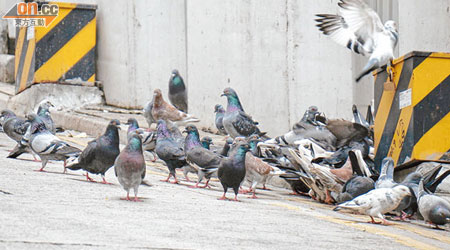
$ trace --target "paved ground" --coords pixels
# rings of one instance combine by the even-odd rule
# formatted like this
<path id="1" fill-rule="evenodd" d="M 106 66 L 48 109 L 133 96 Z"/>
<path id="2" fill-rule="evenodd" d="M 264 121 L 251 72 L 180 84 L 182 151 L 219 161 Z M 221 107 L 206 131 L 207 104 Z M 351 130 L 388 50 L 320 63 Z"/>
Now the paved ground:
<path id="1" fill-rule="evenodd" d="M 145 201 L 141 203 L 127 202 L 119 199 L 125 195 L 111 169 L 107 174 L 107 180 L 114 184 L 108 185 L 85 182 L 81 172 L 72 172 L 62 175 L 62 162 L 53 162 L 48 165 L 46 173 L 32 171 L 40 168 L 40 163 L 31 161 L 31 155 L 23 155 L 20 160 L 6 159 L 7 151 L 13 147 L 13 142 L 0 132 L 0 249 L 48 249 L 71 248 L 121 249 L 128 248 L 163 249 L 310 249 L 324 248 L 345 249 L 404 249 L 408 248 L 431 249 L 450 249 L 450 234 L 448 228 L 444 231 L 431 229 L 419 221 L 396 223 L 392 226 L 372 225 L 366 223 L 367 217 L 331 211 L 333 206 L 319 204 L 306 198 L 290 196 L 288 190 L 275 188 L 271 191 L 260 191 L 260 199 L 250 199 L 245 195 L 240 195 L 242 202 L 217 201 L 222 192 L 217 182 L 213 183 L 213 188 L 209 190 L 199 190 L 190 188 L 185 185 L 176 185 L 159 182 L 166 174 L 164 167 L 158 164 L 148 163 L 146 180 L 151 186 L 141 186 L 139 196 Z M 81 147 L 88 139 L 76 139 Z M 94 176 L 98 181 L 101 177 Z"/>

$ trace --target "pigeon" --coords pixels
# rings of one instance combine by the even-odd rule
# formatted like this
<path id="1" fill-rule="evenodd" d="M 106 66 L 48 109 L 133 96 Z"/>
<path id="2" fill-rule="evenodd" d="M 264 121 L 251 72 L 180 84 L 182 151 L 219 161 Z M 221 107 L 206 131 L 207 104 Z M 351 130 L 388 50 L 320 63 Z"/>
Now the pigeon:
<path id="1" fill-rule="evenodd" d="M 422 175 L 420 173 L 416 172 L 411 172 L 411 173 L 406 176 L 406 178 L 399 184 L 409 187 L 412 195 L 404 198 L 402 200 L 395 210 L 394 211 L 401 214 L 400 219 L 404 221 L 407 218 L 412 216 L 417 209 L 417 198 L 415 194 L 418 190 L 418 186 L 421 179 L 422 179 Z"/>
<path id="2" fill-rule="evenodd" d="M 194 187 L 194 188 L 198 188 L 200 183 L 205 176 L 206 179 L 206 184 L 202 187 L 208 187 L 208 184 L 213 173 L 214 173 L 218 170 L 222 157 L 219 155 L 203 147 L 200 142 L 198 129 L 193 125 L 188 125 L 184 131 L 187 135 L 185 141 L 185 148 L 186 160 L 193 168 L 197 169 L 198 180 Z"/>
<path id="3" fill-rule="evenodd" d="M 373 216 L 376 216 L 381 219 L 383 224 L 388 225 L 389 223 L 384 219 L 384 214 L 390 212 L 395 209 L 404 197 L 411 195 L 409 188 L 403 185 L 398 185 L 391 188 L 380 188 L 374 189 L 365 194 L 359 196 L 350 201 L 345 202 L 338 205 L 333 211 L 337 211 L 343 208 L 353 210 L 363 214 L 369 215 L 371 219 L 370 223 L 379 224 L 382 222 L 375 222 Z"/>
<path id="4" fill-rule="evenodd" d="M 131 188 L 133 188 L 135 196 L 133 202 L 141 201 L 137 196 L 139 186 L 142 182 L 145 176 L 146 172 L 146 166 L 143 154 L 142 143 L 141 135 L 137 132 L 132 132 L 128 136 L 128 143 L 126 147 L 122 150 L 115 160 L 114 165 L 115 174 L 119 182 L 124 189 L 128 193 L 125 199 L 130 201 L 129 193 Z"/>
<path id="5" fill-rule="evenodd" d="M 134 132 L 139 129 L 139 125 L 136 119 L 134 118 L 129 118 L 125 124 L 128 125 L 127 135 L 127 139 L 128 141 L 133 133 Z"/>
<path id="6" fill-rule="evenodd" d="M 246 175 L 245 160 L 247 151 L 249 150 L 249 145 L 245 142 L 241 142 L 236 146 L 237 148 L 236 153 L 226 158 L 222 159 L 218 171 L 218 177 L 223 187 L 224 191 L 223 196 L 218 199 L 221 200 L 227 200 L 226 195 L 228 188 L 233 188 L 235 195 L 234 201 L 238 201 L 237 196 L 239 192 L 239 188 Z"/>
<path id="7" fill-rule="evenodd" d="M 393 180 L 394 166 L 394 162 L 392 158 L 388 157 L 387 157 L 382 160 L 381 172 L 379 177 L 375 184 L 375 188 L 389 188 L 395 186 L 397 183 Z"/>
<path id="8" fill-rule="evenodd" d="M 418 206 L 420 214 L 424 217 L 425 222 L 429 223 L 435 226 L 436 229 L 439 229 L 438 225 L 445 225 L 446 223 L 450 223 L 450 203 L 446 200 L 438 196 L 428 193 L 424 188 L 424 184 L 422 179 L 419 183 L 417 198 Z"/>
<path id="9" fill-rule="evenodd" d="M 377 13 L 361 0 L 341 0 L 338 4 L 340 8 L 338 15 L 330 14 L 318 14 L 316 21 L 320 31 L 329 36 L 336 42 L 341 45 L 346 47 L 354 52 L 365 56 L 369 56 L 368 62 L 356 79 L 356 83 L 364 76 L 376 69 L 392 61 L 394 57 L 394 49 L 398 41 L 398 34 L 396 22 L 389 20 L 383 25 Z"/>
<path id="10" fill-rule="evenodd" d="M 363 176 L 355 175 L 347 181 L 344 185 L 342 189 L 342 192 L 337 196 L 336 200 L 339 204 L 340 203 L 351 200 L 358 196 L 366 193 L 375 188 L 374 186 L 374 182 L 371 178 Z"/>
<path id="11" fill-rule="evenodd" d="M 36 162 L 37 158 L 29 147 L 20 143 L 24 134 L 25 134 L 30 124 L 30 122 L 24 119 L 17 117 L 15 113 L 10 110 L 6 109 L 1 111 L 0 119 L 3 129 L 4 133 L 10 138 L 17 142 L 16 146 L 12 149 L 7 158 L 16 158 L 23 153 L 27 152 L 32 154 Z"/>
<path id="12" fill-rule="evenodd" d="M 180 168 L 187 164 L 185 154 L 183 148 L 175 140 L 171 135 L 167 126 L 166 122 L 163 120 L 159 120 L 157 127 L 157 138 L 155 151 L 159 158 L 165 162 L 169 170 L 169 174 L 167 179 L 161 181 L 169 182 L 170 177 L 173 176 L 175 180 L 173 183 L 179 184 L 176 176 L 175 169 Z"/>
<path id="13" fill-rule="evenodd" d="M 215 107 L 215 125 L 218 130 L 219 134 L 226 135 L 227 135 L 227 133 L 224 127 L 223 122 L 223 118 L 225 114 L 225 110 L 222 105 L 218 104 L 216 104 Z"/>
<path id="14" fill-rule="evenodd" d="M 156 121 L 153 116 L 152 114 L 153 106 L 153 100 L 147 103 L 142 111 L 145 118 L 150 128 L 153 123 L 156 123 Z"/>
<path id="15" fill-rule="evenodd" d="M 370 125 L 358 110 L 356 105 L 353 105 L 352 107 L 352 111 L 354 119 L 354 123 L 356 123 L 364 126 L 365 127 L 369 128 Z"/>
<path id="16" fill-rule="evenodd" d="M 245 137 L 254 134 L 262 136 L 266 133 L 261 133 L 257 126 L 258 122 L 253 121 L 253 119 L 247 114 L 245 112 L 241 104 L 238 96 L 236 92 L 231 88 L 226 88 L 221 96 L 226 96 L 228 102 L 227 109 L 223 118 L 223 124 L 226 131 L 233 139 L 240 136 Z"/>
<path id="17" fill-rule="evenodd" d="M 64 161 L 64 174 L 66 171 L 66 161 L 70 158 L 77 158 L 81 154 L 81 150 L 77 148 L 72 146 L 65 142 L 61 140 L 49 131 L 40 116 L 33 114 L 29 114 L 26 118 L 30 121 L 30 125 L 27 130 L 20 143 L 25 145 L 29 145 L 33 152 L 37 154 L 41 158 L 42 166 L 38 171 L 43 171 L 46 165 L 49 160 Z"/>
<path id="18" fill-rule="evenodd" d="M 191 122 L 199 122 L 200 120 L 196 118 L 191 115 L 181 111 L 176 108 L 172 105 L 168 103 L 163 99 L 162 94 L 160 89 L 155 89 L 153 97 L 153 106 L 151 110 L 151 113 L 154 119 L 158 120 L 162 120 L 174 122 L 178 125 L 185 125 Z"/>
<path id="19" fill-rule="evenodd" d="M 169 91 L 168 93 L 169 99 L 173 106 L 174 106 L 179 110 L 185 113 L 188 113 L 188 103 L 187 90 L 182 77 L 180 75 L 177 69 L 174 69 L 170 78 L 169 83 Z"/>
<path id="20" fill-rule="evenodd" d="M 337 140 L 336 145 L 338 149 L 344 146 L 348 145 L 352 142 L 356 141 L 357 142 L 361 141 L 368 136 L 369 132 L 368 128 L 360 124 L 351 122 L 350 121 L 335 119 L 337 120 L 329 120 L 326 126 L 327 129 L 335 136 Z"/>
<path id="21" fill-rule="evenodd" d="M 229 146 L 233 143 L 233 139 L 231 138 L 227 138 L 221 151 L 220 154 L 221 155 L 226 157 L 227 156 L 231 146 Z"/>
<path id="22" fill-rule="evenodd" d="M 37 115 L 40 116 L 41 120 L 42 120 L 49 131 L 54 134 L 56 133 L 56 128 L 52 119 L 50 115 L 50 107 L 54 107 L 54 105 L 49 101 L 43 101 L 39 106 L 37 111 Z"/>
<path id="23" fill-rule="evenodd" d="M 156 146 L 156 131 L 147 131 L 139 127 L 139 125 L 136 119 L 134 118 L 129 118 L 127 121 L 126 125 L 129 125 L 127 132 L 127 140 L 129 140 L 131 135 L 135 132 L 139 132 L 137 133 L 140 134 L 142 140 L 142 144 L 143 150 L 147 151 L 151 153 L 153 157 L 152 162 L 156 161 L 156 156 L 154 150 Z"/>
<path id="24" fill-rule="evenodd" d="M 210 145 L 214 145 L 214 144 L 211 137 L 207 136 L 206 136 L 202 138 L 201 141 L 202 147 L 206 148 L 206 149 L 210 150 Z"/>
<path id="25" fill-rule="evenodd" d="M 116 158 L 120 154 L 119 143 L 119 136 L 120 122 L 116 119 L 112 119 L 109 123 L 104 134 L 94 140 L 90 141 L 79 157 L 77 162 L 66 167 L 71 170 L 77 170 L 82 169 L 86 171 L 86 177 L 87 181 L 96 182 L 91 178 L 89 177 L 89 173 L 96 174 L 101 174 L 103 180 L 102 183 L 105 184 L 111 184 L 106 181 L 105 176 L 106 171 L 113 166 Z"/>

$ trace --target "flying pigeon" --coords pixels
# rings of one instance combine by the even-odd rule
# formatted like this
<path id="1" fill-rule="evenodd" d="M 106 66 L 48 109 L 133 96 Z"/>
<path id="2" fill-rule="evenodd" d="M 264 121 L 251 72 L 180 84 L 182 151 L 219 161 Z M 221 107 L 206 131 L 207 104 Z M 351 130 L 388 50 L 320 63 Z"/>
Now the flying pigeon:
<path id="1" fill-rule="evenodd" d="M 200 142 L 201 142 L 202 146 L 203 147 L 209 150 L 210 150 L 210 145 L 214 145 L 214 144 L 211 137 L 207 136 L 206 136 L 202 138 Z"/>
<path id="2" fill-rule="evenodd" d="M 239 188 L 241 184 L 245 177 L 246 171 L 245 166 L 245 162 L 246 154 L 249 149 L 249 145 L 245 142 L 237 144 L 237 149 L 235 154 L 223 159 L 220 164 L 218 171 L 218 177 L 223 187 L 224 191 L 223 196 L 219 200 L 227 200 L 226 195 L 228 188 L 233 188 L 235 195 L 234 201 L 238 201 L 237 196 L 239 192 Z"/>
<path id="3" fill-rule="evenodd" d="M 223 118 L 225 114 L 225 110 L 222 105 L 218 104 L 216 104 L 215 107 L 215 125 L 221 135 L 227 135 L 227 133 L 224 127 L 223 122 Z"/>
<path id="4" fill-rule="evenodd" d="M 450 222 L 450 203 L 446 200 L 438 196 L 428 193 L 424 188 L 424 184 L 422 179 L 419 184 L 417 196 L 418 207 L 421 215 L 423 216 L 425 221 L 435 226 L 437 229 L 439 225 L 443 225 Z"/>
<path id="5" fill-rule="evenodd" d="M 153 123 L 156 123 L 156 121 L 153 116 L 152 114 L 153 106 L 153 100 L 147 103 L 142 111 L 145 118 L 150 128 Z"/>
<path id="6" fill-rule="evenodd" d="M 180 168 L 187 164 L 185 154 L 183 148 L 180 144 L 176 142 L 169 132 L 166 122 L 163 120 L 159 120 L 157 127 L 157 138 L 155 151 L 159 158 L 165 162 L 169 170 L 169 174 L 167 179 L 161 181 L 169 182 L 170 177 L 173 176 L 175 180 L 174 183 L 178 183 L 175 170 L 176 168 Z"/>
<path id="7" fill-rule="evenodd" d="M 46 165 L 49 160 L 64 161 L 64 174 L 66 171 L 66 163 L 67 159 L 72 158 L 76 158 L 81 154 L 81 150 L 75 147 L 71 146 L 67 143 L 61 140 L 53 134 L 48 130 L 45 124 L 38 115 L 33 114 L 29 114 L 27 117 L 30 122 L 30 125 L 27 130 L 20 143 L 25 145 L 29 145 L 33 152 L 37 154 L 41 158 L 42 166 L 38 171 L 43 171 Z"/>
<path id="8" fill-rule="evenodd" d="M 374 189 L 367 193 L 359 196 L 350 201 L 345 202 L 338 205 L 333 211 L 337 211 L 343 208 L 353 210 L 363 214 L 369 215 L 371 219 L 370 223 L 380 224 L 381 222 L 375 222 L 373 216 L 376 216 L 384 221 L 382 223 L 386 225 L 390 224 L 384 219 L 384 214 L 390 212 L 395 209 L 404 197 L 411 195 L 409 188 L 403 185 L 398 185 L 392 188 L 380 188 Z"/>
<path id="9" fill-rule="evenodd" d="M 241 137 L 239 136 L 246 137 L 250 135 L 255 134 L 262 136 L 266 133 L 261 133 L 257 126 L 258 122 L 253 121 L 253 119 L 247 114 L 245 112 L 241 104 L 238 96 L 236 92 L 231 88 L 226 88 L 221 96 L 226 96 L 228 102 L 227 109 L 224 116 L 223 120 L 223 124 L 226 131 L 232 138 Z"/>
<path id="10" fill-rule="evenodd" d="M 380 175 L 378 179 L 375 184 L 375 188 L 389 188 L 395 186 L 397 183 L 393 180 L 394 166 L 394 162 L 392 158 L 388 157 L 387 157 L 382 160 L 382 163 Z"/>
<path id="11" fill-rule="evenodd" d="M 200 183 L 204 177 L 206 179 L 206 184 L 202 187 L 208 187 L 208 184 L 213 173 L 215 173 L 219 167 L 222 157 L 219 155 L 203 147 L 200 142 L 198 129 L 193 125 L 189 125 L 184 129 L 187 134 L 185 141 L 185 152 L 187 161 L 193 168 L 197 169 L 198 180 L 194 188 L 198 188 Z"/>
<path id="12" fill-rule="evenodd" d="M 169 99 L 173 106 L 174 106 L 179 110 L 185 113 L 188 113 L 188 103 L 187 90 L 182 77 L 180 75 L 177 69 L 174 69 L 170 78 L 169 83 L 169 91 L 168 93 Z"/>
<path id="13" fill-rule="evenodd" d="M 129 193 L 131 188 L 133 188 L 135 196 L 134 198 L 134 202 L 141 201 L 137 196 L 139 186 L 142 182 L 145 176 L 146 171 L 146 167 L 144 158 L 143 153 L 141 135 L 137 132 L 132 132 L 129 135 L 128 142 L 127 146 L 123 149 L 115 160 L 114 165 L 115 174 L 117 177 L 119 182 L 127 193 L 126 200 L 130 200 Z"/>
<path id="14" fill-rule="evenodd" d="M 86 177 L 87 181 L 95 181 L 89 177 L 89 173 L 96 174 L 101 174 L 103 180 L 102 183 L 105 184 L 109 184 L 105 179 L 105 174 L 107 170 L 113 166 L 116 158 L 120 154 L 119 143 L 119 131 L 118 133 L 120 122 L 116 119 L 112 119 L 109 123 L 104 134 L 96 139 L 89 142 L 87 147 L 83 151 L 78 159 L 78 162 L 65 167 L 72 170 L 77 170 L 82 169 L 86 171 Z"/>
<path id="15" fill-rule="evenodd" d="M 55 106 L 49 101 L 43 101 L 39 106 L 37 111 L 37 115 L 40 116 L 41 120 L 42 120 L 49 131 L 53 134 L 57 133 L 56 132 L 56 128 L 52 119 L 50 115 L 50 108 Z"/>
<path id="16" fill-rule="evenodd" d="M 199 120 L 191 115 L 181 111 L 176 108 L 164 100 L 160 89 L 155 89 L 154 91 L 153 100 L 152 115 L 155 120 L 162 120 L 174 122 L 178 125 L 185 125 L 191 122 L 198 122 Z"/>
<path id="17" fill-rule="evenodd" d="M 394 57 L 394 49 L 398 41 L 398 34 L 396 22 L 389 20 L 383 25 L 377 13 L 361 0 L 342 0 L 338 3 L 339 7 L 339 15 L 329 14 L 318 14 L 317 25 L 324 34 L 329 36 L 337 43 L 348 48 L 356 53 L 361 54 L 365 56 L 369 56 L 369 60 L 363 70 L 356 79 L 357 82 L 364 76 L 376 69 L 392 61 Z"/>

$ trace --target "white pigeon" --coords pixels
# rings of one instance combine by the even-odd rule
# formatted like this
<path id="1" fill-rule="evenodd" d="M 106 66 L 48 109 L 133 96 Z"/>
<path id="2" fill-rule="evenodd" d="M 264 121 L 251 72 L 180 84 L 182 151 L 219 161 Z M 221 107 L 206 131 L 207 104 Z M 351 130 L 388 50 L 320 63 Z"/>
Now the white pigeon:
<path id="1" fill-rule="evenodd" d="M 405 196 L 412 195 L 408 187 L 403 185 L 398 185 L 392 188 L 382 188 L 374 189 L 367 193 L 359 196 L 350 201 L 339 204 L 333 211 L 337 211 L 341 208 L 345 208 L 357 211 L 358 213 L 369 215 L 371 219 L 370 223 L 379 224 L 382 222 L 375 222 L 372 216 L 376 216 L 381 219 L 383 224 L 387 225 L 389 224 L 385 219 L 383 214 L 393 211 L 397 207 L 401 201 Z"/>
<path id="2" fill-rule="evenodd" d="M 339 7 L 339 15 L 329 14 L 318 14 L 317 25 L 324 34 L 329 36 L 337 43 L 348 48 L 357 53 L 366 56 L 370 56 L 369 60 L 362 71 L 356 79 L 357 82 L 364 76 L 376 69 L 392 61 L 394 57 L 393 52 L 398 40 L 398 36 L 397 25 L 393 20 L 389 20 L 383 25 L 377 13 L 361 0 L 342 0 L 338 3 Z"/>

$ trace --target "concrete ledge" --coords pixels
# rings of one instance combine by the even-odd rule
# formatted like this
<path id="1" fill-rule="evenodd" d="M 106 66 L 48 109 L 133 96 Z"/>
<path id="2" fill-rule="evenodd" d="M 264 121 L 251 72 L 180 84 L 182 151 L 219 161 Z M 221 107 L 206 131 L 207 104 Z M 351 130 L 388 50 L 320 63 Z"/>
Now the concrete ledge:
<path id="1" fill-rule="evenodd" d="M 13 55 L 4 54 L 0 54 L 0 82 L 13 83 L 15 82 L 14 75 L 14 62 L 15 56 Z"/>

